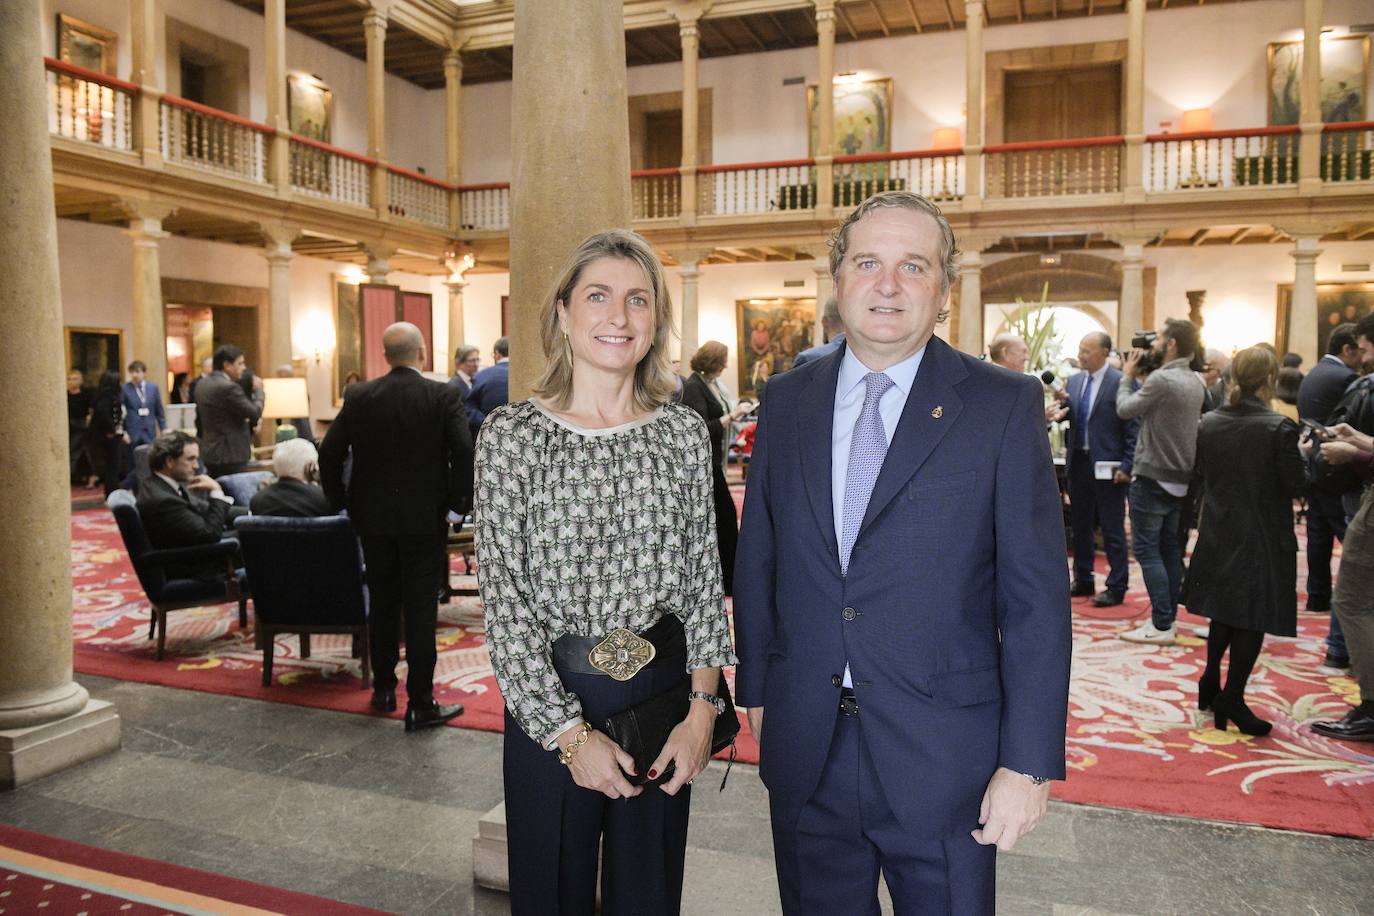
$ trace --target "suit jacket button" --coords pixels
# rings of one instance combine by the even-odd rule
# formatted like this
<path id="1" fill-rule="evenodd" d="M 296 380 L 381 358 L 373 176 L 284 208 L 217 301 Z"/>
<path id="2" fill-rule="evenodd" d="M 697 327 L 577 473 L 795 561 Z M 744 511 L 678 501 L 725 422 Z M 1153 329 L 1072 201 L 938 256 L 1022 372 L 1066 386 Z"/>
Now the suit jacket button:
<path id="1" fill-rule="evenodd" d="M 837 688 L 842 686 L 842 677 L 838 674 L 833 674 L 831 680 L 832 686 L 837 687 Z"/>
<path id="2" fill-rule="evenodd" d="M 842 610 L 843 618 L 847 621 L 851 621 L 855 619 L 856 615 L 855 609 L 851 607 L 847 607 Z"/>

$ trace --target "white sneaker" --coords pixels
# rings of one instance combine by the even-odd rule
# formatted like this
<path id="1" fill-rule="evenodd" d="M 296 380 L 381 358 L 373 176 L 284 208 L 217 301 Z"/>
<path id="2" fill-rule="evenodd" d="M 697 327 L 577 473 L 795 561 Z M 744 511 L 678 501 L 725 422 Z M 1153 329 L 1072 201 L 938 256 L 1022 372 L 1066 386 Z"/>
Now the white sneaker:
<path id="1" fill-rule="evenodd" d="M 1120 634 L 1120 638 L 1129 642 L 1154 645 L 1175 645 L 1176 626 L 1172 626 L 1166 630 L 1157 629 L 1151 621 L 1147 621 L 1138 628 Z"/>

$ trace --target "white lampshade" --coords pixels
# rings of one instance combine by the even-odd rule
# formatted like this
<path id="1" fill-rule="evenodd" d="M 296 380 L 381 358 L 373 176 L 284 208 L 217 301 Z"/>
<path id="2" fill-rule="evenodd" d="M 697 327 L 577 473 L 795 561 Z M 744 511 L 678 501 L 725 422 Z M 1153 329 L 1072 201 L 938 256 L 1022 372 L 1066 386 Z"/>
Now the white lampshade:
<path id="1" fill-rule="evenodd" d="M 1213 116 L 1210 108 L 1199 108 L 1182 112 L 1180 130 L 1184 133 L 1192 133 L 1211 132 L 1214 128 Z"/>
<path id="2" fill-rule="evenodd" d="M 264 417 L 273 419 L 300 418 L 309 416 L 309 400 L 306 379 L 298 377 L 289 378 L 263 378 L 265 400 Z"/>

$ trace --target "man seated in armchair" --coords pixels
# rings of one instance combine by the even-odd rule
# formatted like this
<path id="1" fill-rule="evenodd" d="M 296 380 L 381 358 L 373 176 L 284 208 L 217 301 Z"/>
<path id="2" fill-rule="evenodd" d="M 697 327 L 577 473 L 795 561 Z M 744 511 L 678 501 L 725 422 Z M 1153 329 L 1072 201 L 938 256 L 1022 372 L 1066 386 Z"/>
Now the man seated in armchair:
<path id="1" fill-rule="evenodd" d="M 311 482 L 318 477 L 318 451 L 308 439 L 292 438 L 277 444 L 273 453 L 273 465 L 276 481 L 253 497 L 249 506 L 253 515 L 289 517 L 317 517 L 335 515 L 319 484 Z"/>
<path id="2" fill-rule="evenodd" d="M 244 509 L 233 507 L 233 501 L 213 478 L 196 473 L 199 460 L 199 444 L 194 436 L 179 430 L 170 430 L 156 437 L 148 450 L 150 476 L 139 485 L 136 505 L 147 536 L 155 550 L 219 542 L 226 535 L 225 527 Z M 224 573 L 223 561 L 212 561 L 203 566 L 168 572 L 173 578 L 220 578 Z"/>

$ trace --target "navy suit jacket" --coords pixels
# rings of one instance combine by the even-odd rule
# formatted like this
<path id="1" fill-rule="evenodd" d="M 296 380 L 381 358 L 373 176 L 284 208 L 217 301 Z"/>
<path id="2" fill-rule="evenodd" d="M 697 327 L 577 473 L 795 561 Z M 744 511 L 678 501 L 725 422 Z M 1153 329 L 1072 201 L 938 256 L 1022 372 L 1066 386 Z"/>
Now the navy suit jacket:
<path id="1" fill-rule="evenodd" d="M 1134 453 L 1139 426 L 1139 419 L 1123 420 L 1116 413 L 1116 398 L 1122 373 L 1113 367 L 1107 367 L 1101 383 L 1101 390 L 1095 392 L 1091 414 L 1086 418 L 1091 461 L 1120 461 L 1122 471 L 1129 475 L 1132 469 Z M 1077 428 L 1083 421 L 1083 397 L 1089 374 L 1081 371 L 1068 380 L 1070 419 L 1067 459 L 1069 467 L 1074 463 Z"/>
<path id="2" fill-rule="evenodd" d="M 1298 397 L 1298 412 L 1300 417 L 1324 425 L 1341 399 L 1349 385 L 1359 376 L 1342 362 L 1322 357 L 1307 374 L 1300 385 Z"/>
<path id="3" fill-rule="evenodd" d="M 841 331 L 825 343 L 800 352 L 794 359 L 793 368 L 800 367 L 806 363 L 823 357 L 835 351 L 844 343 L 845 335 Z"/>
<path id="4" fill-rule="evenodd" d="M 508 401 L 509 361 L 481 369 L 474 377 L 472 387 L 466 398 L 467 413 L 474 431 L 479 428 L 484 421 L 487 414 Z"/>
<path id="5" fill-rule="evenodd" d="M 166 428 L 165 412 L 157 385 L 145 379 L 144 386 L 144 401 L 140 400 L 133 382 L 125 382 L 121 388 L 121 403 L 125 410 L 125 430 L 129 435 L 133 446 L 152 442 L 158 430 Z M 148 416 L 140 416 L 138 410 L 146 406 L 149 411 Z"/>
<path id="6" fill-rule="evenodd" d="M 934 337 L 929 342 L 872 494 L 846 576 L 841 576 L 832 510 L 831 435 L 835 386 L 845 348 L 770 380 L 756 433 L 735 570 L 736 702 L 743 707 L 764 707 L 760 776 L 786 817 L 794 819 L 818 785 L 837 715 L 842 670 L 849 663 L 863 720 L 863 734 L 890 806 L 911 834 L 933 839 L 975 830 L 983 793 L 996 768 L 1062 779 L 1070 657 L 1070 611 L 1061 506 L 1044 423 L 1041 382 L 967 357 Z"/>

